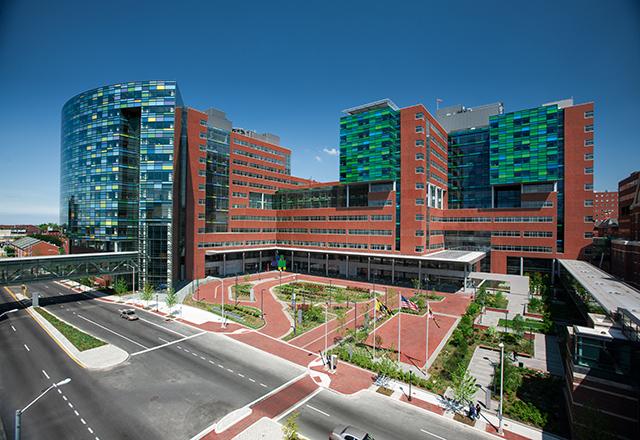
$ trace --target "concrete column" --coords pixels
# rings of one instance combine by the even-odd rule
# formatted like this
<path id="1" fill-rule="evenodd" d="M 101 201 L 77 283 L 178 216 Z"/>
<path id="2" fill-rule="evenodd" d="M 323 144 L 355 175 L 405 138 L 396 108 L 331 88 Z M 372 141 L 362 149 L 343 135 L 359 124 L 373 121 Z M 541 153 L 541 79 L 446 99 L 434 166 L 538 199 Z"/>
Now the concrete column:
<path id="1" fill-rule="evenodd" d="M 328 268 L 329 255 L 327 252 L 326 256 L 325 271 L 326 276 L 328 277 L 329 273 Z"/>
<path id="2" fill-rule="evenodd" d="M 294 251 L 291 251 L 291 265 L 290 270 L 293 271 L 294 269 Z"/>
<path id="3" fill-rule="evenodd" d="M 465 262 L 464 267 L 464 288 L 466 291 L 467 285 L 467 279 L 468 281 L 467 274 L 468 270 L 468 266 Z"/>
<path id="4" fill-rule="evenodd" d="M 310 252 L 308 252 L 307 265 L 307 273 L 310 273 Z"/>
<path id="5" fill-rule="evenodd" d="M 392 257 L 391 259 L 392 261 L 392 283 L 396 282 L 395 281 L 395 258 Z"/>
<path id="6" fill-rule="evenodd" d="M 520 273 L 521 277 L 524 273 L 523 269 L 523 257 L 520 257 Z"/>
<path id="7" fill-rule="evenodd" d="M 346 276 L 348 279 L 349 275 L 349 255 L 346 255 Z"/>
<path id="8" fill-rule="evenodd" d="M 261 272 L 262 270 L 262 251 L 259 251 L 258 268 L 258 272 Z"/>
<path id="9" fill-rule="evenodd" d="M 371 257 L 368 257 L 367 268 L 367 281 L 370 281 L 371 277 Z"/>
<path id="10" fill-rule="evenodd" d="M 245 264 L 245 253 L 243 250 L 242 255 L 242 273 L 245 273 L 246 272 L 245 267 L 246 267 Z"/>
<path id="11" fill-rule="evenodd" d="M 223 277 L 226 277 L 226 254 L 223 254 L 223 266 L 222 271 Z"/>
<path id="12" fill-rule="evenodd" d="M 418 262 L 418 280 L 420 281 L 421 287 L 422 285 L 422 262 L 420 259 Z"/>
<path id="13" fill-rule="evenodd" d="M 349 185 L 346 185 L 346 207 L 349 208 L 349 198 L 350 194 Z"/>
<path id="14" fill-rule="evenodd" d="M 556 264 L 555 263 L 555 259 L 553 259 L 551 260 L 552 266 L 552 271 L 551 282 L 553 285 L 555 278 L 555 268 Z"/>

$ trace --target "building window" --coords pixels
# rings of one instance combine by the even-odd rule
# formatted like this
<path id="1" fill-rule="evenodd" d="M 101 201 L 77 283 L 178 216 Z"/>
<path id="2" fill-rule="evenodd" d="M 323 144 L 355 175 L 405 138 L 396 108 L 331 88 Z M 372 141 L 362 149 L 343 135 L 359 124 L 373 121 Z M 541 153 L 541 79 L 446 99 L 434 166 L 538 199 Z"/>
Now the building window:
<path id="1" fill-rule="evenodd" d="M 587 174 L 593 174 L 593 167 L 588 167 L 584 168 L 584 173 Z"/>
<path id="2" fill-rule="evenodd" d="M 415 200 L 415 204 L 418 206 L 423 206 L 424 204 L 424 199 L 420 198 L 419 198 Z"/>
<path id="3" fill-rule="evenodd" d="M 415 128 L 415 132 L 418 133 L 423 133 L 424 131 L 424 127 L 421 125 L 417 125 Z"/>
<path id="4" fill-rule="evenodd" d="M 584 114 L 584 118 L 593 118 L 594 114 L 594 111 L 592 110 L 588 111 L 585 111 Z"/>
<path id="5" fill-rule="evenodd" d="M 415 184 L 415 189 L 425 189 L 425 185 L 426 184 L 422 183 L 419 182 Z"/>
<path id="6" fill-rule="evenodd" d="M 200 120 L 200 125 L 202 126 L 206 126 L 207 124 L 207 120 Z"/>
<path id="7" fill-rule="evenodd" d="M 419 112 L 415 114 L 415 119 L 418 120 L 418 119 L 420 120 L 424 119 L 424 113 L 420 112 Z"/>
<path id="8" fill-rule="evenodd" d="M 584 223 L 593 223 L 594 221 L 593 216 L 584 216 Z"/>
<path id="9" fill-rule="evenodd" d="M 589 239 L 593 238 L 593 232 L 586 232 L 584 233 L 584 237 L 585 239 Z"/>
<path id="10" fill-rule="evenodd" d="M 593 160 L 594 158 L 594 154 L 592 153 L 585 153 L 584 158 L 584 160 Z"/>
<path id="11" fill-rule="evenodd" d="M 584 201 L 584 206 L 587 207 L 592 207 L 593 205 L 593 200 L 589 199 L 585 200 Z"/>
<path id="12" fill-rule="evenodd" d="M 593 146 L 594 144 L 594 139 L 585 139 L 584 142 L 584 146 Z"/>
<path id="13" fill-rule="evenodd" d="M 206 139 L 206 133 L 202 132 L 200 133 L 199 134 L 200 139 Z"/>
<path id="14" fill-rule="evenodd" d="M 424 140 L 416 140 L 415 142 L 415 146 L 418 147 L 423 147 L 425 143 Z"/>
<path id="15" fill-rule="evenodd" d="M 415 252 L 418 253 L 423 253 L 424 251 L 424 247 L 422 246 L 416 246 L 415 248 Z"/>
<path id="16" fill-rule="evenodd" d="M 584 132 L 593 132 L 594 130 L 594 126 L 593 124 L 589 124 L 584 127 Z"/>
<path id="17" fill-rule="evenodd" d="M 415 216 L 415 220 L 418 221 L 424 221 L 424 214 L 416 214 Z"/>
<path id="18" fill-rule="evenodd" d="M 424 235 L 424 230 L 416 230 L 415 232 L 415 236 L 419 237 L 423 237 Z"/>
<path id="19" fill-rule="evenodd" d="M 415 157 L 416 160 L 424 160 L 424 154 L 420 153 L 417 153 Z"/>
<path id="20" fill-rule="evenodd" d="M 424 167 L 416 167 L 416 173 L 424 173 Z"/>
<path id="21" fill-rule="evenodd" d="M 593 191 L 593 183 L 588 183 L 584 185 L 584 190 L 587 191 Z"/>

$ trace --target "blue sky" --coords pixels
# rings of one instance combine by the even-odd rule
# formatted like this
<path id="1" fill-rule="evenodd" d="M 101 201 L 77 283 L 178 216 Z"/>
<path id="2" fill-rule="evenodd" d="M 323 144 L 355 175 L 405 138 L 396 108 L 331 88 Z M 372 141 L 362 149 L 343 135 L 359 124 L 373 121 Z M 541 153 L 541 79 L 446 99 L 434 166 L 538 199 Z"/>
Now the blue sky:
<path id="1" fill-rule="evenodd" d="M 338 179 L 338 156 L 330 154 L 338 145 L 338 120 L 341 109 L 387 97 L 402 107 L 420 102 L 433 111 L 436 97 L 444 100 L 443 105 L 463 104 L 471 106 L 502 100 L 508 112 L 571 96 L 578 102 L 596 101 L 596 190 L 617 189 L 617 181 L 640 167 L 640 145 L 637 134 L 640 103 L 640 2 L 634 0 L 532 1 L 341 1 L 303 2 L 133 1 L 36 1 L 0 0 L 0 171 L 0 223 L 56 221 L 58 209 L 60 110 L 66 100 L 77 93 L 99 85 L 138 79 L 177 79 L 187 105 L 202 109 L 212 106 L 225 110 L 235 126 L 280 134 L 283 145 L 293 148 L 293 174 L 320 180 Z"/>

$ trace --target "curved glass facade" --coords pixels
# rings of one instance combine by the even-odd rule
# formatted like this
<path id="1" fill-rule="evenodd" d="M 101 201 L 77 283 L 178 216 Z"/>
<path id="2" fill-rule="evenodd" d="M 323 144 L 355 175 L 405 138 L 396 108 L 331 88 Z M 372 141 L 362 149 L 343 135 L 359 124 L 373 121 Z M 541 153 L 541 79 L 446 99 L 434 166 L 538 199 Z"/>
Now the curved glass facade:
<path id="1" fill-rule="evenodd" d="M 171 255 L 174 153 L 175 133 L 174 126 L 176 106 L 182 105 L 176 82 L 158 80 L 121 83 L 97 88 L 77 95 L 65 104 L 62 111 L 60 221 L 66 225 L 73 246 L 108 251 L 139 250 L 142 279 L 159 286 L 172 283 Z"/>

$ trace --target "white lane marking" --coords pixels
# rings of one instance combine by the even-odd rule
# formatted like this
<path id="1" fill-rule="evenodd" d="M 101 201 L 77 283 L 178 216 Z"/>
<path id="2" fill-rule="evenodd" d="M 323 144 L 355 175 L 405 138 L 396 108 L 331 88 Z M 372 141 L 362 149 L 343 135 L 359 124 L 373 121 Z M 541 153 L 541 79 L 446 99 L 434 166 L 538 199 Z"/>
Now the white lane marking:
<path id="1" fill-rule="evenodd" d="M 63 400 L 67 401 L 68 400 L 66 396 L 62 395 L 64 396 L 62 396 Z"/>
<path id="2" fill-rule="evenodd" d="M 178 345 L 176 347 L 181 350 L 182 350 L 182 347 Z"/>
<path id="3" fill-rule="evenodd" d="M 90 433 L 92 434 L 95 432 L 89 427 L 87 428 Z M 97 437 L 96 438 L 97 440 Z"/>
<path id="4" fill-rule="evenodd" d="M 50 377 L 45 370 L 42 370 L 43 375 L 47 378 L 45 379 L 50 379 Z"/>
<path id="5" fill-rule="evenodd" d="M 171 342 L 167 340 L 162 338 L 158 337 L 158 339 L 166 343 Z"/>
<path id="6" fill-rule="evenodd" d="M 206 360 L 205 357 L 201 356 L 200 355 L 201 360 Z"/>
<path id="7" fill-rule="evenodd" d="M 329 417 L 331 416 L 327 413 L 319 409 L 312 406 L 313 405 L 306 404 L 306 407 L 315 411 L 327 417 Z"/>
<path id="8" fill-rule="evenodd" d="M 131 356 L 134 356 L 152 351 L 172 345 L 190 339 L 200 336 L 207 333 L 206 331 L 201 331 L 203 332 L 192 335 L 188 336 L 184 338 L 169 342 L 155 347 L 149 348 L 147 348 L 144 350 L 131 354 Z M 183 349 L 185 352 L 189 353 L 189 351 L 185 349 Z M 178 349 L 181 346 L 177 346 Z"/>
<path id="9" fill-rule="evenodd" d="M 76 301 L 77 304 L 82 304 L 78 301 Z"/>
<path id="10" fill-rule="evenodd" d="M 267 386 L 265 384 L 261 383 L 260 382 L 260 386 L 265 387 L 263 388 L 267 388 Z"/>
<path id="11" fill-rule="evenodd" d="M 29 347 L 25 344 L 23 344 L 25 348 L 28 352 L 30 351 Z"/>
<path id="12" fill-rule="evenodd" d="M 196 357 L 198 356 L 198 354 L 194 352 L 191 353 L 191 354 Z"/>
<path id="13" fill-rule="evenodd" d="M 16 332 L 16 330 L 14 326 L 12 324 L 11 327 L 14 332 Z"/>
<path id="14" fill-rule="evenodd" d="M 57 390 L 59 394 L 62 394 L 62 391 L 59 389 Z"/>
<path id="15" fill-rule="evenodd" d="M 148 349 L 149 348 L 131 339 L 112 330 L 87 318 L 81 315 L 77 315 L 78 317 L 87 321 L 95 325 L 116 335 L 124 339 L 141 347 L 144 349 Z"/>
<path id="16" fill-rule="evenodd" d="M 221 364 L 217 364 L 219 368 L 223 368 L 225 367 Z"/>
<path id="17" fill-rule="evenodd" d="M 75 415 L 79 417 L 79 414 L 77 410 L 74 410 Z"/>
<path id="18" fill-rule="evenodd" d="M 187 353 L 190 353 L 190 351 L 186 349 L 183 350 Z"/>
<path id="19" fill-rule="evenodd" d="M 249 382 L 250 381 L 254 383 L 257 381 L 253 380 L 255 379 L 249 378 Z"/>
<path id="20" fill-rule="evenodd" d="M 246 376 L 240 373 L 236 373 L 239 374 L 237 375 L 243 378 Z"/>
<path id="21" fill-rule="evenodd" d="M 432 433 L 423 429 L 420 429 L 420 431 L 424 433 L 439 439 L 442 440 L 446 440 L 445 438 L 438 435 Z"/>
<path id="22" fill-rule="evenodd" d="M 166 327 L 143 318 L 139 317 L 139 320 L 150 324 L 160 328 L 164 330 L 178 335 L 182 337 L 188 336 L 184 334 Z"/>
<path id="23" fill-rule="evenodd" d="M 69 401 L 68 403 L 69 407 L 72 408 L 73 408 L 73 406 Z"/>
<path id="24" fill-rule="evenodd" d="M 227 371 L 231 373 L 235 372 L 231 369 L 227 368 Z"/>
<path id="25" fill-rule="evenodd" d="M 210 362 L 213 366 L 214 365 L 216 364 L 211 360 L 209 360 L 209 364 Z"/>
<path id="26" fill-rule="evenodd" d="M 80 418 L 80 421 L 85 425 L 86 425 L 86 421 L 82 418 Z"/>

